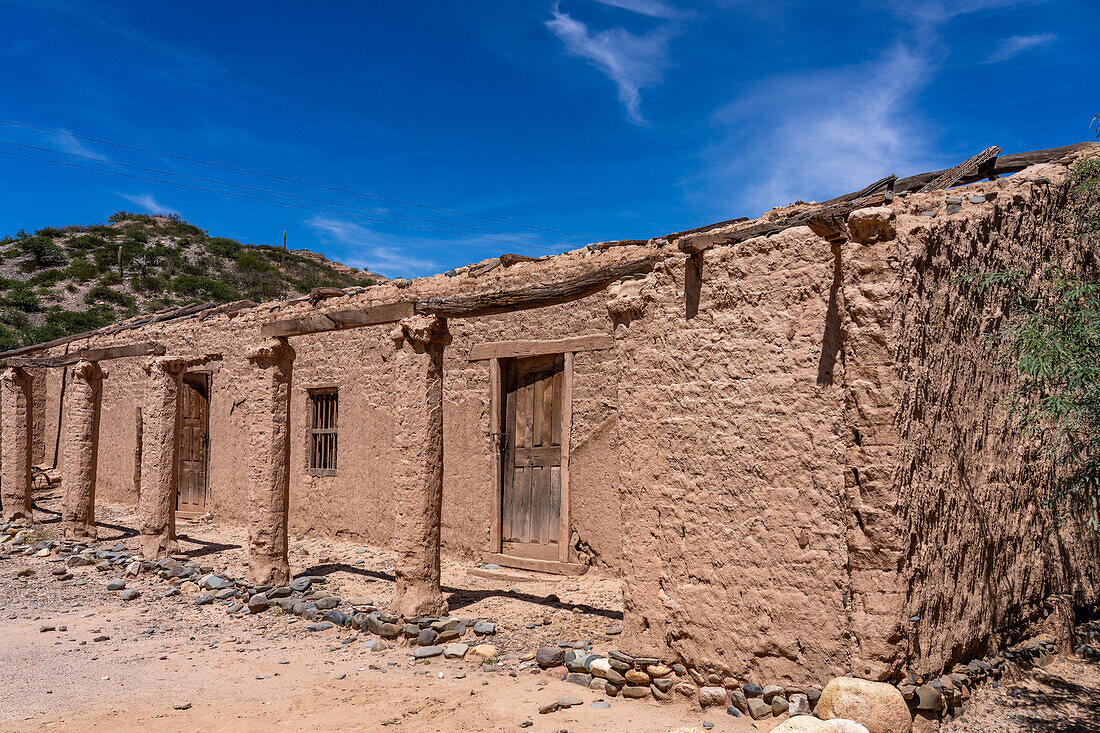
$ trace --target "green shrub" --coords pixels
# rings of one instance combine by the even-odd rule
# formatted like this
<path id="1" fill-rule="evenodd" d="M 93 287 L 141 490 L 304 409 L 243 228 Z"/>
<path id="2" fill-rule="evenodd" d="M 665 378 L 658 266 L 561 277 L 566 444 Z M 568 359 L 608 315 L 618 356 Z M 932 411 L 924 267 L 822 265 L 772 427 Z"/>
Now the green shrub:
<path id="1" fill-rule="evenodd" d="M 37 235 L 19 241 L 15 244 L 23 254 L 31 257 L 35 267 L 47 267 L 62 264 L 65 260 L 63 250 L 53 242 L 50 237 Z"/>
<path id="2" fill-rule="evenodd" d="M 37 312 L 40 308 L 40 304 L 37 296 L 25 284 L 21 284 L 20 286 L 10 289 L 2 300 L 4 304 L 25 312 Z"/>
<path id="3" fill-rule="evenodd" d="M 98 305 L 83 311 L 67 311 L 56 309 L 47 312 L 44 325 L 29 334 L 30 343 L 37 343 L 49 341 L 100 328 L 109 324 L 113 321 L 115 316 L 112 307 L 105 305 Z"/>
<path id="4" fill-rule="evenodd" d="M 131 277 L 130 282 L 133 289 L 138 292 L 149 293 L 155 293 L 164 292 L 168 287 L 168 283 L 164 278 L 157 275 L 143 275 L 139 274 Z"/>
<path id="5" fill-rule="evenodd" d="M 236 289 L 229 285 L 202 277 L 184 275 L 175 278 L 172 282 L 172 291 L 184 297 L 223 302 L 228 302 L 241 299 L 240 293 Z"/>
<path id="6" fill-rule="evenodd" d="M 17 330 L 26 330 L 29 326 L 30 321 L 27 315 L 23 312 L 10 307 L 0 308 L 0 322 Z"/>
<path id="7" fill-rule="evenodd" d="M 37 273 L 26 282 L 33 285 L 51 286 L 64 279 L 68 276 L 68 268 L 54 268 L 41 271 Z"/>
<path id="8" fill-rule="evenodd" d="M 276 271 L 276 267 L 255 253 L 250 252 L 246 252 L 237 257 L 235 263 L 239 271 L 246 272 L 258 272 L 262 273 Z"/>
<path id="9" fill-rule="evenodd" d="M 85 302 L 89 304 L 94 304 L 98 302 L 104 302 L 122 306 L 126 308 L 133 308 L 136 304 L 136 297 L 114 290 L 100 283 L 91 288 L 85 295 Z"/>
<path id="10" fill-rule="evenodd" d="M 154 217 L 150 215 L 123 211 L 118 211 L 108 217 L 108 222 L 113 223 L 118 223 L 123 221 L 154 222 Z"/>
<path id="11" fill-rule="evenodd" d="M 103 237 L 92 234 L 86 234 L 70 239 L 65 245 L 70 249 L 74 249 L 78 251 L 85 252 L 107 247 L 108 243 Z"/>
<path id="12" fill-rule="evenodd" d="M 213 254 L 228 258 L 237 259 L 243 251 L 244 247 L 241 243 L 231 239 L 218 237 L 208 239 L 204 243 L 204 248 Z"/>
<path id="13" fill-rule="evenodd" d="M 103 269 L 92 263 L 83 257 L 76 257 L 71 261 L 69 266 L 66 271 L 66 277 L 82 282 L 86 282 L 94 278 L 103 272 Z"/>
<path id="14" fill-rule="evenodd" d="M 45 227 L 36 231 L 36 236 L 40 236 L 52 239 L 63 235 L 63 230 L 55 227 Z"/>
<path id="15" fill-rule="evenodd" d="M 6 351 L 26 345 L 22 334 L 15 332 L 5 326 L 0 326 L 0 350 Z"/>

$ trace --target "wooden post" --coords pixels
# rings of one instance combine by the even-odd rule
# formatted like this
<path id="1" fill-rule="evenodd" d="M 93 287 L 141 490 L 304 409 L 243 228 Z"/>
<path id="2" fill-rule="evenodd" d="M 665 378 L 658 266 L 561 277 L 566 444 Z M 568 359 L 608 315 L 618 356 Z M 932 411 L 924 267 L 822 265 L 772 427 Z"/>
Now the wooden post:
<path id="1" fill-rule="evenodd" d="M 394 337 L 398 344 L 396 363 L 397 425 L 394 438 L 398 463 L 395 480 L 394 545 L 397 552 L 395 596 L 392 610 L 404 616 L 438 616 L 447 612 L 440 585 L 440 536 L 443 478 L 443 354 L 450 337 L 445 319 L 429 316 L 415 316 L 402 321 Z"/>
<path id="2" fill-rule="evenodd" d="M 0 428 L 2 432 L 0 443 L 0 493 L 3 521 L 33 520 L 30 453 L 31 431 L 31 381 L 29 375 L 21 368 L 8 367 L 0 373 Z"/>
<path id="3" fill-rule="evenodd" d="M 569 472 L 573 377 L 574 352 L 564 352 L 564 366 L 561 427 L 561 462 L 560 466 L 561 484 L 560 515 L 559 548 L 559 561 L 563 563 L 569 562 L 571 533 L 570 512 L 570 489 Z"/>
<path id="4" fill-rule="evenodd" d="M 289 455 L 290 449 L 290 389 L 294 351 L 283 338 L 254 347 L 248 355 L 250 362 L 261 371 L 259 382 L 251 396 L 249 435 L 249 529 L 248 580 L 258 585 L 286 585 L 290 580 L 288 552 Z"/>
<path id="5" fill-rule="evenodd" d="M 183 364 L 179 359 L 155 358 L 147 362 L 145 369 L 150 378 L 149 386 L 143 411 L 142 481 L 143 485 L 139 496 L 138 513 L 143 557 L 148 560 L 159 559 L 179 551 L 175 534 L 175 509 L 177 485 L 177 434 L 178 400 Z"/>
<path id="6" fill-rule="evenodd" d="M 81 361 L 73 370 L 73 378 L 66 406 L 66 438 L 63 448 L 63 479 L 62 534 L 67 537 L 95 539 L 97 535 L 94 516 L 95 491 L 103 372 L 95 361 Z"/>
<path id="7" fill-rule="evenodd" d="M 501 368 L 501 360 L 493 357 L 490 361 L 490 400 L 489 411 L 490 448 L 492 452 L 490 546 L 490 553 L 500 553 L 502 549 L 501 527 L 502 483 L 502 459 L 503 439 L 501 420 L 503 396 Z"/>

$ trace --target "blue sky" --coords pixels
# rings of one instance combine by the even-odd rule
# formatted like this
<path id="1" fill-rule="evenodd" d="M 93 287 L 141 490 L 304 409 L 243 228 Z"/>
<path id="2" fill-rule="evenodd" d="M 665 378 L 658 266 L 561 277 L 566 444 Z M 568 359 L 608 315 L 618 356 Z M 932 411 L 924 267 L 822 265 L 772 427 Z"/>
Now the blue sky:
<path id="1" fill-rule="evenodd" d="M 0 0 L 0 119 L 328 186 L 311 187 L 0 123 L 0 140 L 68 153 L 72 157 L 4 144 L 0 150 L 104 169 L 118 163 L 219 181 L 215 184 L 125 168 L 116 171 L 254 197 L 248 199 L 0 154 L 0 232 L 103 221 L 117 209 L 175 212 L 212 233 L 254 243 L 287 243 L 394 276 L 433 273 L 505 252 L 538 255 L 601 240 L 649 237 L 739 216 L 755 216 L 771 206 L 838 195 L 892 172 L 902 175 L 949 166 L 993 143 L 1008 152 L 1057 146 L 1092 138 L 1091 119 L 1100 109 L 1100 3 L 1095 0 L 970 0 L 895 2 L 596 0 L 468 2 L 124 2 L 52 0 Z M 348 191 L 460 212 L 466 216 L 361 196 Z M 300 197 L 292 199 L 220 184 L 257 188 Z"/>

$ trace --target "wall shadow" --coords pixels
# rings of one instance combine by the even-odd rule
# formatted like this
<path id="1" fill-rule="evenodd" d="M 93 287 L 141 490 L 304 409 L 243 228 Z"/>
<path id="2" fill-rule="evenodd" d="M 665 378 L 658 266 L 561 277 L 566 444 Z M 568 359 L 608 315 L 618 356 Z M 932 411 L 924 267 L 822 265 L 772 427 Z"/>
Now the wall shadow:
<path id="1" fill-rule="evenodd" d="M 842 334 L 838 298 L 842 277 L 841 249 L 839 245 L 833 243 L 832 247 L 834 259 L 833 278 L 829 293 L 829 298 L 818 368 L 817 384 L 823 386 L 831 386 L 834 382 L 834 372 L 837 361 L 841 356 Z"/>
<path id="2" fill-rule="evenodd" d="M 466 589 L 442 586 L 451 613 L 486 598 L 495 597 L 506 598 L 547 608 L 570 611 L 575 608 L 592 615 L 610 619 L 620 620 L 624 617 L 621 611 L 596 607 L 588 604 L 564 603 L 555 596 L 542 596 L 514 590 Z M 392 574 L 364 568 L 359 568 L 343 563 L 329 563 L 309 567 L 295 574 L 295 578 L 310 575 L 327 576 L 334 573 L 341 572 L 393 583 L 395 579 Z"/>

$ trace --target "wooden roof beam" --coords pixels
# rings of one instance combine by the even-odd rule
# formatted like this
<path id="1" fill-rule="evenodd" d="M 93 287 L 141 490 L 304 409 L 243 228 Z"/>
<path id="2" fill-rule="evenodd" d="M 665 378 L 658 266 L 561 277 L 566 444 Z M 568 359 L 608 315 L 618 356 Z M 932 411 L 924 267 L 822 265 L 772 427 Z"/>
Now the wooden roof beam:
<path id="1" fill-rule="evenodd" d="M 50 357 L 13 357 L 0 360 L 0 365 L 14 367 L 40 367 L 51 368 L 75 365 L 81 361 L 91 361 L 95 362 L 129 357 L 165 355 L 166 351 L 164 346 L 155 342 L 142 342 L 133 344 L 101 348 L 86 348 L 67 354 Z"/>
<path id="2" fill-rule="evenodd" d="M 418 300 L 415 304 L 415 313 L 423 315 L 432 315 L 444 318 L 476 317 L 545 307 L 573 301 L 602 290 L 615 281 L 625 276 L 650 272 L 663 258 L 662 254 L 645 257 L 598 269 L 558 282 L 537 285 L 521 289 L 474 295 Z"/>
<path id="3" fill-rule="evenodd" d="M 650 272 L 664 255 L 651 255 L 645 257 L 594 270 L 569 279 L 515 290 L 474 295 L 424 299 L 413 302 L 386 303 L 362 308 L 327 312 L 266 323 L 261 328 L 261 336 L 282 338 L 397 322 L 415 314 L 452 318 L 476 317 L 556 305 L 579 299 L 599 291 L 622 277 Z"/>

